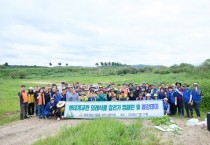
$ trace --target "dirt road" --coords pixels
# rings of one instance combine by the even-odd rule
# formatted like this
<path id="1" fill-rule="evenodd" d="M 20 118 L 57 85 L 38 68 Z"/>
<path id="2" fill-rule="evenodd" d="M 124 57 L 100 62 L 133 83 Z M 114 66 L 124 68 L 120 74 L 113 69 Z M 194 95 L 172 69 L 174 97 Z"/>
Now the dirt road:
<path id="1" fill-rule="evenodd" d="M 75 119 L 58 121 L 53 119 L 49 120 L 42 119 L 38 119 L 35 117 L 32 118 L 21 121 L 17 121 L 9 124 L 8 125 L 0 126 L 0 144 L 5 145 L 20 145 L 24 144 L 28 145 L 32 144 L 37 140 L 44 137 L 55 134 L 61 127 L 65 125 L 69 126 L 73 126 L 85 120 L 81 120 Z"/>
<path id="2" fill-rule="evenodd" d="M 40 119 L 34 117 L 23 121 L 18 121 L 8 124 L 9 125 L 0 126 L 0 144 L 5 145 L 28 145 L 32 144 L 39 139 L 50 135 L 54 135 L 55 133 L 59 131 L 62 126 L 74 126 L 82 122 L 86 121 L 90 121 L 92 120 L 72 119 L 57 121 L 53 119 L 50 120 Z M 195 127 L 187 127 L 186 124 L 187 119 L 173 118 L 176 124 L 182 128 L 183 128 L 183 131 L 181 135 L 176 134 L 172 132 L 162 132 L 154 129 L 154 133 L 160 138 L 162 143 L 169 144 L 174 144 L 181 145 L 179 144 L 188 145 L 210 145 L 210 132 L 206 129 L 201 129 L 199 126 Z M 146 127 L 150 128 L 154 128 L 152 124 L 147 119 L 144 124 Z M 119 119 L 123 122 L 127 124 L 131 123 L 135 120 L 129 119 Z"/>

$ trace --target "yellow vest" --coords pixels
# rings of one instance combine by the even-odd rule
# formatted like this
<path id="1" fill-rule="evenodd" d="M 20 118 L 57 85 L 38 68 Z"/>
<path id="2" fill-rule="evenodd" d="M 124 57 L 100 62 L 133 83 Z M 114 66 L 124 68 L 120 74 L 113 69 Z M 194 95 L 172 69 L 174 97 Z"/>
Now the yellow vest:
<path id="1" fill-rule="evenodd" d="M 34 94 L 28 94 L 28 103 L 34 103 L 35 102 L 35 98 Z"/>

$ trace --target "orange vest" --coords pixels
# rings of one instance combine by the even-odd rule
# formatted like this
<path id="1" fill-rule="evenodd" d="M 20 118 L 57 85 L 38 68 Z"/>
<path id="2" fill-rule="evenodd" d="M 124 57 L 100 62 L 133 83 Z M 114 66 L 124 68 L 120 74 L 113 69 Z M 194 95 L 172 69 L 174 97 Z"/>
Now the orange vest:
<path id="1" fill-rule="evenodd" d="M 22 92 L 22 94 L 23 102 L 26 103 L 28 102 L 28 97 L 26 92 Z"/>
<path id="2" fill-rule="evenodd" d="M 38 105 L 45 105 L 44 93 L 43 95 L 42 93 L 39 97 L 38 101 Z"/>

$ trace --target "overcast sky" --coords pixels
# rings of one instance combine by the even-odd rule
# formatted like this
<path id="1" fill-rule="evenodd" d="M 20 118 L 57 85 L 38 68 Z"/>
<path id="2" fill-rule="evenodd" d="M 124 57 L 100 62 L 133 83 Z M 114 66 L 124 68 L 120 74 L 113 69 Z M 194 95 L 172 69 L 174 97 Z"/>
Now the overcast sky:
<path id="1" fill-rule="evenodd" d="M 151 0 L 0 0 L 0 65 L 6 62 L 13 64 L 41 65 L 46 66 L 51 62 L 56 66 L 58 62 L 67 63 L 70 65 L 93 66 L 96 62 L 107 61 L 112 61 L 130 64 L 170 65 L 184 62 L 196 65 L 202 63 L 205 59 L 210 58 L 210 1 L 208 0 Z"/>

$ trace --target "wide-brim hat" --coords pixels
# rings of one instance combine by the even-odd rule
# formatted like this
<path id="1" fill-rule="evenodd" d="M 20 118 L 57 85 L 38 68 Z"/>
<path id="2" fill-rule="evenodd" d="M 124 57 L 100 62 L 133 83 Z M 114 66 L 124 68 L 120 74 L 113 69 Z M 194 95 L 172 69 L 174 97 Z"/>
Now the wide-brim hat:
<path id="1" fill-rule="evenodd" d="M 175 85 L 177 86 L 179 83 L 181 87 L 182 86 L 181 82 L 176 82 Z"/>
<path id="2" fill-rule="evenodd" d="M 152 95 L 148 93 L 147 92 L 146 97 L 147 97 Z"/>
<path id="3" fill-rule="evenodd" d="M 167 98 L 162 99 L 168 101 L 168 98 Z"/>
<path id="4" fill-rule="evenodd" d="M 29 87 L 29 90 L 33 90 L 33 87 Z"/>
<path id="5" fill-rule="evenodd" d="M 198 83 L 193 83 L 193 86 L 198 86 Z"/>
<path id="6" fill-rule="evenodd" d="M 59 108 L 63 107 L 65 105 L 65 101 L 59 101 L 56 106 Z"/>
<path id="7" fill-rule="evenodd" d="M 157 97 L 158 95 L 159 94 L 154 94 L 154 97 Z"/>

